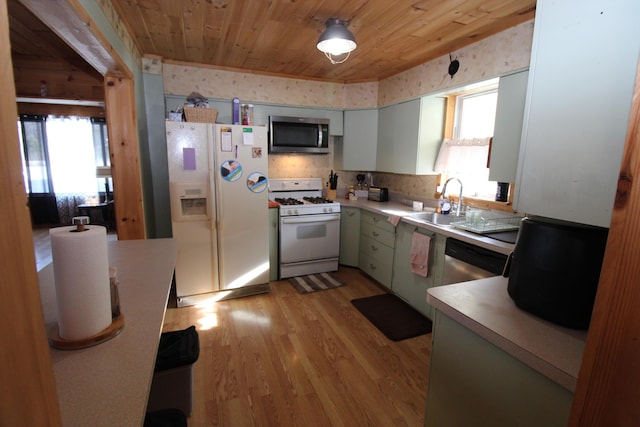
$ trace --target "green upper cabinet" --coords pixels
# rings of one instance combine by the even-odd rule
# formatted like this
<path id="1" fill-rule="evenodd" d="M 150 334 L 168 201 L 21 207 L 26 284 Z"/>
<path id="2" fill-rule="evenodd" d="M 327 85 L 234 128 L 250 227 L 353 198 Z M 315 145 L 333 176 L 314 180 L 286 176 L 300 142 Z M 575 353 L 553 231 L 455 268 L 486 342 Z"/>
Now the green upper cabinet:
<path id="1" fill-rule="evenodd" d="M 344 113 L 344 136 L 341 143 L 336 140 L 334 164 L 337 169 L 342 170 L 365 171 L 376 171 L 376 162 L 378 131 L 378 109 L 366 109 L 364 110 L 346 110 Z"/>
<path id="2" fill-rule="evenodd" d="M 490 169 L 489 180 L 500 182 L 515 182 L 521 136 L 528 77 L 528 70 L 500 77 L 499 84 L 493 142 L 491 146 Z"/>
<path id="3" fill-rule="evenodd" d="M 532 53 L 514 202 L 519 212 L 609 228 L 627 131 L 640 49 L 639 1 L 570 0 L 562 1 L 538 0 L 536 7 Z"/>
<path id="4" fill-rule="evenodd" d="M 443 135 L 445 108 L 445 98 L 433 97 L 424 97 L 385 107 L 379 109 L 378 126 L 378 138 L 376 166 L 376 171 L 406 174 L 432 174 L 435 161 Z"/>

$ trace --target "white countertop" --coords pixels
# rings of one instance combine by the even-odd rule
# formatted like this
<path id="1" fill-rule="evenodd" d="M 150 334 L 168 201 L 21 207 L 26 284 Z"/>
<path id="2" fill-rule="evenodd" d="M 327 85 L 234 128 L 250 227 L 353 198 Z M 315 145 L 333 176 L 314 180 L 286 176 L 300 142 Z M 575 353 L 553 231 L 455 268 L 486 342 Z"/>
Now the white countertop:
<path id="1" fill-rule="evenodd" d="M 172 239 L 151 239 L 108 242 L 109 264 L 117 268 L 121 309 L 124 316 L 125 326 L 121 333 L 110 340 L 89 348 L 69 351 L 51 348 L 51 357 L 63 426 L 141 426 L 146 412 L 147 401 L 154 369 L 159 339 L 161 332 L 177 254 L 177 242 Z M 38 272 L 46 327 L 57 325 L 57 314 L 52 263 Z"/>
<path id="2" fill-rule="evenodd" d="M 379 214 L 391 216 L 393 215 L 401 217 L 401 221 L 409 223 L 418 227 L 430 230 L 446 236 L 455 238 L 508 256 L 513 250 L 514 244 L 504 242 L 478 234 L 466 231 L 447 225 L 439 225 L 433 224 L 407 216 L 416 212 L 408 205 L 392 201 L 384 202 L 377 202 L 364 199 L 357 200 L 338 200 L 342 206 L 351 207 L 355 207 Z M 425 212 L 430 211 L 425 208 Z"/>
<path id="3" fill-rule="evenodd" d="M 518 308 L 507 293 L 508 279 L 499 276 L 491 278 L 432 288 L 427 291 L 427 302 L 438 310 L 514 357 L 572 392 L 575 390 L 587 333 L 587 331 L 580 331 L 562 327 L 541 319 Z"/>

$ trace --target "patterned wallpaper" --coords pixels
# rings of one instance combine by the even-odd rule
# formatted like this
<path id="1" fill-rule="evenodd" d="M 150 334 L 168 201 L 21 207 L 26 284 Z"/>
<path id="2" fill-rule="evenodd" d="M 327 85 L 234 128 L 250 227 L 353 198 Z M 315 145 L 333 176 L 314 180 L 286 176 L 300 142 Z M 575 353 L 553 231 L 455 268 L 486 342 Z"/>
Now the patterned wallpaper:
<path id="1" fill-rule="evenodd" d="M 382 106 L 465 85 L 529 67 L 534 22 L 531 20 L 452 53 L 453 58 L 460 61 L 460 69 L 453 79 L 448 75 L 449 55 L 444 56 L 378 82 L 351 84 L 343 84 L 295 79 L 221 70 L 210 67 L 166 62 L 161 64 L 166 94 L 186 95 L 196 90 L 206 97 L 228 99 L 238 96 L 242 102 L 268 103 L 346 109 L 368 108 Z M 333 168 L 333 155 L 287 155 L 269 155 L 269 178 L 298 177 L 321 177 L 325 180 Z M 387 186 L 391 192 L 423 199 L 433 198 L 438 179 L 436 175 L 421 176 L 374 173 L 374 183 L 379 186 Z M 339 176 L 338 191 L 355 182 L 356 172 L 338 171 Z"/>
<path id="2" fill-rule="evenodd" d="M 533 19 L 517 26 L 480 41 L 458 51 L 451 53 L 452 58 L 460 61 L 460 70 L 451 78 L 448 74 L 450 59 L 448 55 L 444 56 L 388 78 L 380 82 L 379 89 L 378 106 L 383 106 L 429 94 L 466 85 L 508 73 L 513 71 L 528 68 L 530 60 L 533 31 Z"/>

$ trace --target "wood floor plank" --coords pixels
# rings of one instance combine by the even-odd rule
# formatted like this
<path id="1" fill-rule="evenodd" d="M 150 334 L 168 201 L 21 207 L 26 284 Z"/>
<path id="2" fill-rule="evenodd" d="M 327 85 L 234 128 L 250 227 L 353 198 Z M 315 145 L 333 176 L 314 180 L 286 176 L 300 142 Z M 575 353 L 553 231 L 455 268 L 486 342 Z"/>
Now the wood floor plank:
<path id="1" fill-rule="evenodd" d="M 195 324 L 200 334 L 201 354 L 194 366 L 194 405 L 189 427 L 212 426 L 418 426 L 423 425 L 431 338 L 430 334 L 398 342 L 390 341 L 350 304 L 351 299 L 381 294 L 383 290 L 357 269 L 341 267 L 337 274 L 347 285 L 339 288 L 301 295 L 285 280 L 273 282 L 270 293 L 188 307 L 166 310 L 164 330 L 179 330 Z"/>

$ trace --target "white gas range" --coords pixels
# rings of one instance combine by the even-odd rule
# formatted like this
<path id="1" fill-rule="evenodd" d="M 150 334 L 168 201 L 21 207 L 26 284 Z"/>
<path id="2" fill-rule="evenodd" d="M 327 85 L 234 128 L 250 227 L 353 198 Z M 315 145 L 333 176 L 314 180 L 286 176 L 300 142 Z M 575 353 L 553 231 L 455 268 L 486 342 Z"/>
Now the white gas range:
<path id="1" fill-rule="evenodd" d="M 338 270 L 340 228 L 340 203 L 324 198 L 322 194 L 322 180 L 318 178 L 303 178 L 299 179 L 269 179 L 269 200 L 279 203 L 279 278 L 284 278 Z"/>

